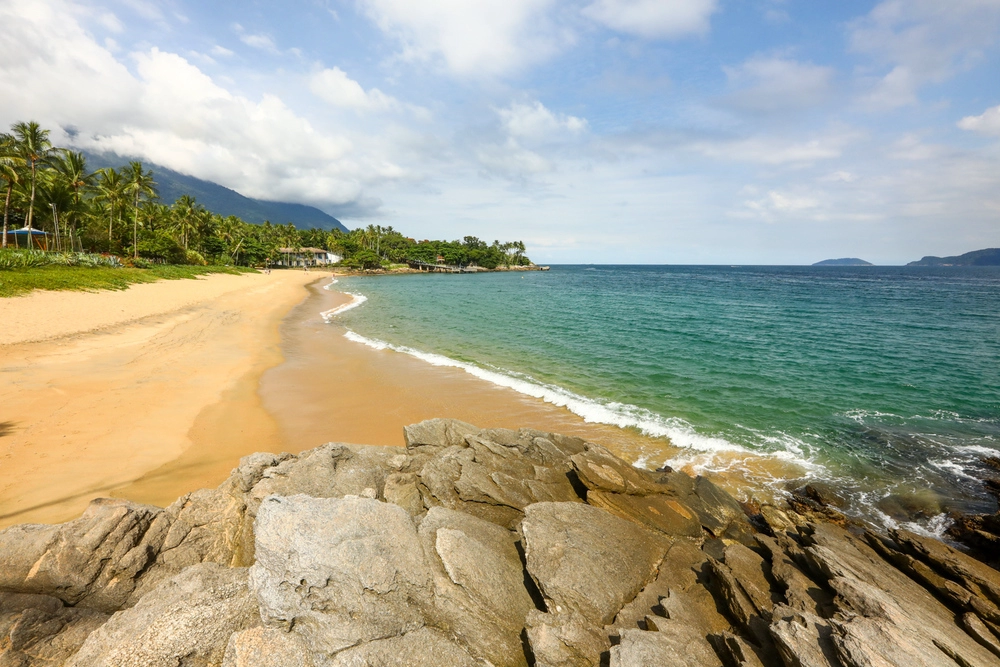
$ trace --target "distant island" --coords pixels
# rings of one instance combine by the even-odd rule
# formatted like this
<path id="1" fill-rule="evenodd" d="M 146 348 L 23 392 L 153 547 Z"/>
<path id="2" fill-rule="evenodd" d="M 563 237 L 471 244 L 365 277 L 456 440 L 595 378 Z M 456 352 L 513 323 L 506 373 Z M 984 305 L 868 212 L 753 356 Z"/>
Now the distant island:
<path id="1" fill-rule="evenodd" d="M 842 258 L 838 259 L 829 259 L 814 263 L 812 266 L 875 266 L 872 264 L 864 260 L 857 258 Z"/>
<path id="2" fill-rule="evenodd" d="M 908 263 L 907 266 L 1000 266 L 1000 248 L 989 248 L 968 252 L 958 256 L 941 257 L 931 256 L 925 256 L 921 260 Z"/>

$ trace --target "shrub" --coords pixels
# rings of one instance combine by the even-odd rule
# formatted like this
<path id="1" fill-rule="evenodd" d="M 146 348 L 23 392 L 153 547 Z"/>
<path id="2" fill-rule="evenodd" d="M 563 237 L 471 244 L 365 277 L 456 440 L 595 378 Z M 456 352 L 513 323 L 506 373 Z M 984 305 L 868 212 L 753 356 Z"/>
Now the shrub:
<path id="1" fill-rule="evenodd" d="M 192 250 L 187 250 L 185 253 L 185 264 L 203 266 L 208 265 L 205 259 L 199 252 Z"/>

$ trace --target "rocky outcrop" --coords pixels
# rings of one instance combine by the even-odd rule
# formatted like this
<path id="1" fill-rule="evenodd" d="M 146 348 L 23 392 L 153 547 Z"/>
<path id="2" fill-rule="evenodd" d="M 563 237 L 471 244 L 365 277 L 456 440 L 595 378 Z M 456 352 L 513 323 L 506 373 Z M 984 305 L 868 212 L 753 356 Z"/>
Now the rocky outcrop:
<path id="1" fill-rule="evenodd" d="M 904 531 L 877 534 L 839 514 L 833 489 L 803 487 L 786 506 L 743 506 L 706 478 L 634 468 L 593 442 L 530 430 L 481 429 L 458 421 L 433 420 L 405 428 L 406 449 L 329 444 L 298 455 L 256 454 L 245 458 L 220 488 L 194 492 L 163 509 L 116 500 L 95 501 L 80 519 L 58 526 L 18 526 L 0 532 L 0 665 L 296 667 L 426 665 L 485 667 L 682 665 L 693 667 L 866 667 L 879 665 L 1000 666 L 1000 572 L 942 542 Z"/>

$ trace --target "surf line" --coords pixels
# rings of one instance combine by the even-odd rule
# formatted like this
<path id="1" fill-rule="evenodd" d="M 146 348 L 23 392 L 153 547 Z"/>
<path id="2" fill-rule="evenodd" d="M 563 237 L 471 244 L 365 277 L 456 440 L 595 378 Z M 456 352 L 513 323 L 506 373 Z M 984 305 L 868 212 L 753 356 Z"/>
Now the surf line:
<path id="1" fill-rule="evenodd" d="M 334 308 L 320 313 L 321 316 L 326 323 L 328 323 L 337 315 L 349 310 L 357 307 L 367 301 L 367 296 L 345 292 L 343 293 L 352 297 L 352 301 Z"/>

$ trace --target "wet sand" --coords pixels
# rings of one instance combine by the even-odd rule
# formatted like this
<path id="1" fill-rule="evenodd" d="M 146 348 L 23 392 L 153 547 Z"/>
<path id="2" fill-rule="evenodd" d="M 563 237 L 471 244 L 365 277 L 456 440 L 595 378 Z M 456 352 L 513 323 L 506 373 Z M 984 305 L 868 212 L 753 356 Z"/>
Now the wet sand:
<path id="1" fill-rule="evenodd" d="M 262 371 L 281 362 L 278 329 L 284 315 L 307 295 L 302 285 L 320 278 L 315 273 L 275 272 L 271 274 L 215 275 L 199 280 L 164 281 L 134 286 L 124 292 L 37 292 L 24 297 L 0 300 L 0 321 L 17 325 L 4 328 L 0 356 L 0 526 L 29 522 L 59 522 L 77 517 L 92 498 L 113 495 L 164 506 L 193 488 L 217 485 L 241 455 L 257 450 L 282 449 L 277 425 L 262 408 L 256 391 Z M 156 477 L 155 471 L 187 454 L 189 466 L 168 478 Z"/>

